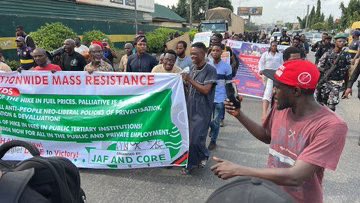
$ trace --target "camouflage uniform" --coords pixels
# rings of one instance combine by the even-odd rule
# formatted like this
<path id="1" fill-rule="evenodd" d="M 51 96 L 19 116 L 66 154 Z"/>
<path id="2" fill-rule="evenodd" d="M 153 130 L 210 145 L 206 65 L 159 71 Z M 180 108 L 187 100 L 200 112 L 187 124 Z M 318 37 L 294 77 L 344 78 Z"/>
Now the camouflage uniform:
<path id="1" fill-rule="evenodd" d="M 347 52 L 343 52 L 338 61 L 335 70 L 330 74 L 328 78 L 318 89 L 317 100 L 318 102 L 326 105 L 335 112 L 335 106 L 339 103 L 340 97 L 340 92 L 345 82 L 347 75 L 348 70 L 350 67 L 351 61 L 351 57 Z M 326 73 L 331 67 L 340 53 L 336 53 L 333 49 L 327 52 L 320 58 L 318 66 L 320 70 L 321 74 L 322 79 Z"/>

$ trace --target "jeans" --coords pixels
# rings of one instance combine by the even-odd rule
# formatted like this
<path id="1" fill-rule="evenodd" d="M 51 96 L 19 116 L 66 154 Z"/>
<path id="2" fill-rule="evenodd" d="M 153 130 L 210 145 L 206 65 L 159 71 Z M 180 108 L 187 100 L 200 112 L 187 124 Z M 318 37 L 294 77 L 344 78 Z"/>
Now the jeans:
<path id="1" fill-rule="evenodd" d="M 214 103 L 213 118 L 213 119 L 210 124 L 210 130 L 211 142 L 215 142 L 215 144 L 219 133 L 220 125 L 221 118 L 225 111 L 224 103 Z"/>

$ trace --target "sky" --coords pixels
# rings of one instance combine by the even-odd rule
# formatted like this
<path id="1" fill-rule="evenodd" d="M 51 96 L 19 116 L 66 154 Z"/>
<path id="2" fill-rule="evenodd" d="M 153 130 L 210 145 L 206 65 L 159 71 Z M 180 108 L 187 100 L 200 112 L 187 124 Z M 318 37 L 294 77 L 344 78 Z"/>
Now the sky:
<path id="1" fill-rule="evenodd" d="M 231 0 L 234 8 L 234 11 L 237 10 L 237 7 L 242 6 L 246 7 L 248 6 L 252 6 L 256 7 L 261 6 L 263 7 L 263 16 L 252 16 L 250 21 L 257 23 L 257 24 L 274 23 L 277 21 L 290 22 L 298 22 L 296 17 L 298 16 L 302 17 L 306 15 L 307 6 L 309 3 L 311 9 L 314 4 L 316 7 L 317 0 Z M 341 17 L 341 12 L 339 8 L 340 2 L 344 2 L 346 6 L 350 0 L 321 0 L 322 5 L 322 11 L 327 18 L 331 14 L 337 18 Z M 155 3 L 167 6 L 176 5 L 179 0 L 155 0 Z"/>

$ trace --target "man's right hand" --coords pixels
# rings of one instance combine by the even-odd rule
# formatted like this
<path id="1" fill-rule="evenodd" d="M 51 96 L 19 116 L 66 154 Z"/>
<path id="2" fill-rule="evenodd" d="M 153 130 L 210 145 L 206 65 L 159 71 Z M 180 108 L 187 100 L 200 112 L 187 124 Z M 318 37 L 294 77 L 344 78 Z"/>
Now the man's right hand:
<path id="1" fill-rule="evenodd" d="M 348 99 L 350 94 L 351 96 L 352 94 L 352 89 L 351 88 L 347 88 L 342 97 L 342 99 Z"/>
<path id="2" fill-rule="evenodd" d="M 232 102 L 231 103 L 229 99 L 226 99 L 224 102 L 225 108 L 228 113 L 235 117 L 238 117 L 240 114 L 240 108 L 238 108 L 236 109 Z M 240 102 L 241 104 L 242 100 L 242 97 L 238 97 L 238 99 Z"/>

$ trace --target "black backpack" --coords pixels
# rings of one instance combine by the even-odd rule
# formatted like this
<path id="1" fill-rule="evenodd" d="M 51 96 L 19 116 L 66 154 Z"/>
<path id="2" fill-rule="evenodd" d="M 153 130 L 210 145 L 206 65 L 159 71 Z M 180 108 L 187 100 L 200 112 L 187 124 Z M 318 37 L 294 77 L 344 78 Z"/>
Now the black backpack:
<path id="1" fill-rule="evenodd" d="M 206 203 L 260 203 L 291 203 L 295 202 L 291 196 L 284 191 L 274 183 L 270 181 L 254 177 L 242 176 L 236 180 L 225 185 L 219 188 L 213 192 L 207 200 Z"/>
<path id="2" fill-rule="evenodd" d="M 28 185 L 23 185 L 23 188 L 29 188 L 44 197 L 48 202 L 59 203 L 82 203 L 86 202 L 85 194 L 80 186 L 80 177 L 78 168 L 68 159 L 60 157 L 41 157 L 38 149 L 33 145 L 23 141 L 17 140 L 12 140 L 14 141 L 7 142 L 0 146 L 0 170 L 5 174 L 13 172 L 25 171 L 29 169 L 34 169 L 34 173 L 28 181 L 19 181 L 20 183 Z M 29 159 L 20 162 L 8 161 L 2 160 L 3 156 L 13 147 L 25 147 L 33 157 Z M 30 202 L 31 196 L 23 199 L 26 199 Z M 20 197 L 24 195 L 21 194 L 16 194 Z M 0 196 L 0 200 L 6 197 Z M 5 194 L 0 191 L 0 195 Z M 1 178 L 0 183 L 1 185 Z"/>

